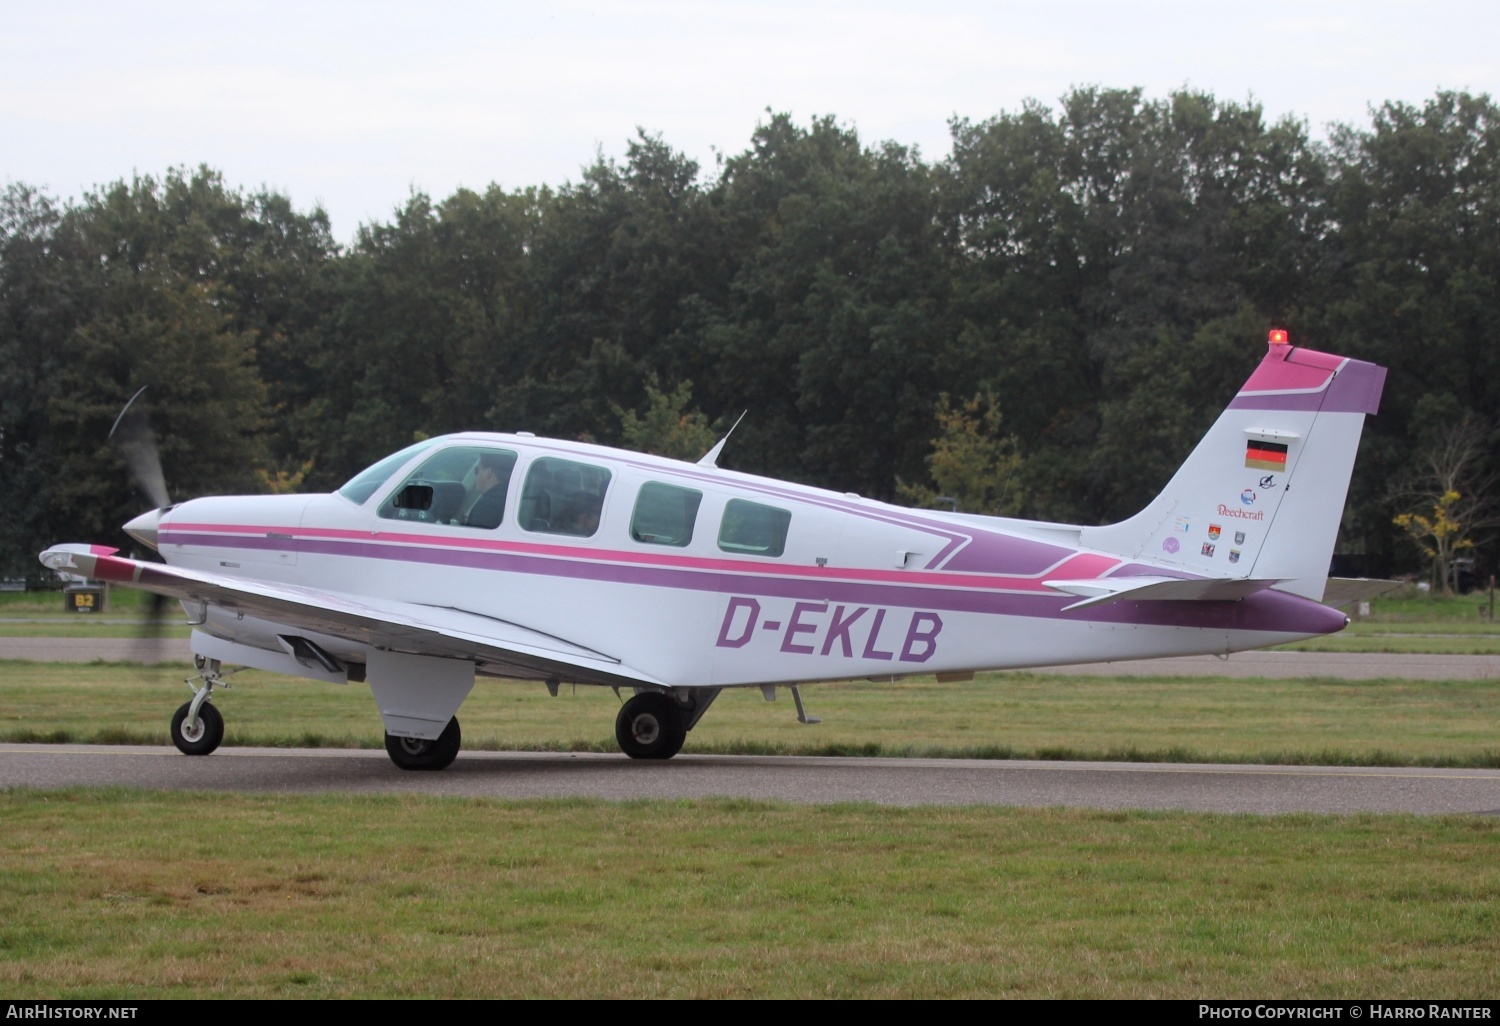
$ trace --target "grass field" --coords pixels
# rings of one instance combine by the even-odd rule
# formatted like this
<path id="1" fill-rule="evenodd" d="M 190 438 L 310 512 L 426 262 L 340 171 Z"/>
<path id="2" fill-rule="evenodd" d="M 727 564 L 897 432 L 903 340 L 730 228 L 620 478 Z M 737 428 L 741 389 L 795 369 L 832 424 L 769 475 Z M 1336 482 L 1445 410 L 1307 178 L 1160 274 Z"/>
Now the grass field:
<path id="1" fill-rule="evenodd" d="M 1500 823 L 1487 819 L 1258 817 L 964 808 L 804 807 L 729 801 L 621 803 L 64 792 L 0 794 L 0 988 L 9 997 L 1066 997 L 1492 998 L 1500 988 Z"/>
<path id="2" fill-rule="evenodd" d="M 687 739 L 688 752 L 1302 763 L 1365 765 L 1500 766 L 1500 681 L 1377 681 L 1098 677 L 1009 673 L 980 675 L 974 682 L 941 684 L 927 677 L 898 682 L 825 684 L 804 689 L 807 704 L 825 722 L 810 726 L 797 723 L 789 694 L 768 705 L 757 690 L 725 692 Z M 190 696 L 181 669 L 95 664 L 11 664 L 0 675 L 0 740 L 164 744 L 168 716 Z M 226 745 L 381 747 L 384 733 L 372 698 L 364 685 L 337 686 L 246 670 L 232 678 L 236 687 L 215 700 L 227 719 Z M 459 712 L 467 749 L 617 751 L 612 729 L 620 701 L 606 688 L 565 689 L 554 699 L 540 685 L 481 680 Z"/>

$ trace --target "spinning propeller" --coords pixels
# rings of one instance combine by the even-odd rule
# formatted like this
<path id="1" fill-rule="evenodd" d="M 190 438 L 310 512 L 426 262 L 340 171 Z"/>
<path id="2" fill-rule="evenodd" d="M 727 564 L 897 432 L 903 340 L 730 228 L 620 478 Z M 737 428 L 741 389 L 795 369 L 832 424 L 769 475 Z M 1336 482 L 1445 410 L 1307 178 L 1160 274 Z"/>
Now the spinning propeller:
<path id="1" fill-rule="evenodd" d="M 143 385 L 122 408 L 108 435 L 109 442 L 127 465 L 136 484 L 154 508 L 153 512 L 133 520 L 127 529 L 132 536 L 155 548 L 154 523 L 163 509 L 171 504 L 165 481 L 156 440 L 144 408 L 134 405 L 149 386 Z M 142 633 L 143 640 L 159 639 L 168 598 L 151 594 Z M 149 518 L 152 525 L 150 531 L 130 529 Z"/>

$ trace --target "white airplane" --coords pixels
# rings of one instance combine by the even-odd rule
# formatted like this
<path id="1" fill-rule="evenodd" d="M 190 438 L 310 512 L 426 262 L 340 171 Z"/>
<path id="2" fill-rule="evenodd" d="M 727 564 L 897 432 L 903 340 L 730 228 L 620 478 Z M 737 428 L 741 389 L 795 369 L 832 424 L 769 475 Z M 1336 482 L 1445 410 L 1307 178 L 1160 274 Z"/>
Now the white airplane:
<path id="1" fill-rule="evenodd" d="M 184 754 L 208 755 L 223 738 L 223 719 L 211 702 L 226 664 L 333 682 L 367 682 L 383 719 L 389 756 L 403 769 L 442 769 L 461 747 L 457 712 L 479 675 L 600 686 L 630 691 L 615 723 L 619 745 L 631 758 L 669 759 L 725 688 L 791 686 L 799 719 L 808 722 L 796 684 L 935 673 L 941 681 L 971 679 L 974 671 L 1241 651 L 1334 633 L 1349 621 L 1332 607 L 1327 574 L 1365 415 L 1377 411 L 1385 368 L 1288 345 L 1285 332 L 1272 332 L 1267 356 L 1158 497 L 1138 515 L 1109 526 L 1080 526 L 914 509 L 717 468 L 722 441 L 696 464 L 527 434 L 461 433 L 422 441 L 371 466 L 332 494 L 200 498 L 146 512 L 125 526 L 130 535 L 157 550 L 166 563 L 135 561 L 100 546 L 63 544 L 40 554 L 45 566 L 181 600 L 202 685 L 172 718 L 171 739 Z M 1359 582 L 1347 582 L 1340 599 L 1356 597 Z"/>

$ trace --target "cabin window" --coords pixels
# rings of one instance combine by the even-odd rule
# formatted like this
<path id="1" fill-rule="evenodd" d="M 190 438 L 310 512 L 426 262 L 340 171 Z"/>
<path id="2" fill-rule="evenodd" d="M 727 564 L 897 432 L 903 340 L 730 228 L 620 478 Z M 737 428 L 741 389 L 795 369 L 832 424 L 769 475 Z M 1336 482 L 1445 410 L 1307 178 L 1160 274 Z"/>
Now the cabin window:
<path id="1" fill-rule="evenodd" d="M 395 473 L 406 463 L 418 453 L 436 444 L 436 440 L 427 440 L 406 448 L 381 460 L 358 474 L 339 489 L 338 494 L 358 505 L 362 505 Z"/>
<path id="2" fill-rule="evenodd" d="M 506 496 L 518 455 L 515 451 L 464 446 L 444 448 L 426 460 L 381 504 L 378 514 L 383 518 L 489 529 L 498 528 L 504 517 Z"/>
<path id="3" fill-rule="evenodd" d="M 695 490 L 657 482 L 648 482 L 640 488 L 633 512 L 630 528 L 632 540 L 642 543 L 684 547 L 691 542 L 697 513 L 702 499 L 702 493 Z"/>
<path id="4" fill-rule="evenodd" d="M 718 543 L 720 549 L 727 552 L 774 556 L 783 555 L 791 515 L 789 511 L 742 500 L 734 499 L 727 503 L 721 524 Z"/>
<path id="5" fill-rule="evenodd" d="M 603 467 L 554 458 L 538 458 L 528 471 L 518 507 L 518 520 L 523 529 L 534 532 L 591 538 L 596 532 L 611 472 Z"/>

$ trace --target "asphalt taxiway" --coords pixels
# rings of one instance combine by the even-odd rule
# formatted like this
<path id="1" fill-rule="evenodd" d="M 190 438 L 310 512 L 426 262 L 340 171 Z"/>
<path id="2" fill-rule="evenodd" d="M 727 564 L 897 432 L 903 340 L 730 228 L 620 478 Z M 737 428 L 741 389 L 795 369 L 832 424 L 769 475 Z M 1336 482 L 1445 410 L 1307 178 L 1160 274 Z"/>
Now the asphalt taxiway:
<path id="1" fill-rule="evenodd" d="M 1383 813 L 1500 815 L 1500 770 L 1314 767 L 1294 766 L 683 755 L 667 762 L 637 762 L 620 755 L 464 752 L 448 770 L 434 773 L 399 771 L 382 751 L 225 748 L 208 757 L 185 757 L 170 747 L 0 744 L 0 787 L 46 788 L 119 786 L 155 790 L 271 793 L 412 794 L 501 798 L 584 797 L 608 799 L 733 797 L 807 803 L 865 802 L 892 805 L 988 805 L 1175 810 L 1234 813 Z"/>

